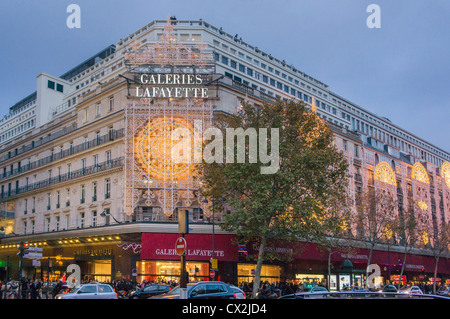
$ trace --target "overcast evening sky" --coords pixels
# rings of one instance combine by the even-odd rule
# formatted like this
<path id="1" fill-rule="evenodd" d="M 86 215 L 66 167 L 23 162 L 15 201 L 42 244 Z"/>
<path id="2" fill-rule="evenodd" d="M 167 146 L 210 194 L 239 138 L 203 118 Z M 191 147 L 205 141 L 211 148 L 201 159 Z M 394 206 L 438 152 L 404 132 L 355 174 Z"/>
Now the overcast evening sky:
<path id="1" fill-rule="evenodd" d="M 180 19 L 203 20 L 233 35 L 237 34 L 245 41 L 329 85 L 330 90 L 373 113 L 389 118 L 393 123 L 445 150 L 450 153 L 450 0 L 276 0 L 175 0 L 171 1 L 135 0 L 0 0 L 0 116 L 4 116 L 12 105 L 36 90 L 36 76 L 41 72 L 59 76 L 98 52 L 141 28 L 153 20 L 161 20 L 173 15 Z M 378 4 L 381 9 L 381 29 L 369 29 L 366 24 L 367 14 L 366 9 L 369 4 Z M 69 14 L 65 11 L 71 2 L 81 7 L 81 29 L 69 29 L 65 23 Z"/>

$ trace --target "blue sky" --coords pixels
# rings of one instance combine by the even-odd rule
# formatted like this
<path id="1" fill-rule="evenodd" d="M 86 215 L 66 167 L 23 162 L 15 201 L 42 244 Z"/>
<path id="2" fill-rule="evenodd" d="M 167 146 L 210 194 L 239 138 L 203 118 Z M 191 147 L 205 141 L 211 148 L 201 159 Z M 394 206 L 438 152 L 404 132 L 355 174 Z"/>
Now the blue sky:
<path id="1" fill-rule="evenodd" d="M 0 63 L 0 116 L 4 115 L 13 104 L 36 90 L 36 77 L 41 71 L 59 76 L 109 45 L 115 43 L 155 19 L 166 19 L 168 15 L 174 15 L 179 19 L 202 19 L 233 35 L 237 33 L 245 41 L 278 58 L 329 85 L 332 91 L 376 114 L 386 117 L 399 126 L 445 150 L 450 152 L 450 47 L 450 0 L 413 0 L 403 1 L 381 0 L 194 0 L 155 1 L 151 0 L 0 0 L 0 34 L 1 38 Z M 81 6 L 81 29 L 70 29 L 66 27 L 67 6 L 72 3 Z M 377 3 L 381 9 L 381 29 L 369 29 L 366 24 L 368 4 Z"/>

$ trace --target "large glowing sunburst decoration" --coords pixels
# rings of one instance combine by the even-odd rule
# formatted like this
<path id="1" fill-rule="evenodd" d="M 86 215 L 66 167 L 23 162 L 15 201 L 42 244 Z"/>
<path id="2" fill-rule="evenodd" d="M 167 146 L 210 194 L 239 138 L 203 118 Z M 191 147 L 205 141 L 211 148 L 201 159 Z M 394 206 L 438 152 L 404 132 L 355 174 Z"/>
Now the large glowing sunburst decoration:
<path id="1" fill-rule="evenodd" d="M 135 158 L 139 167 L 150 176 L 153 180 L 174 181 L 182 180 L 195 171 L 195 165 L 193 160 L 194 152 L 194 129 L 192 124 L 182 118 L 174 117 L 169 118 L 164 116 L 155 118 L 150 121 L 139 131 L 135 140 Z"/>

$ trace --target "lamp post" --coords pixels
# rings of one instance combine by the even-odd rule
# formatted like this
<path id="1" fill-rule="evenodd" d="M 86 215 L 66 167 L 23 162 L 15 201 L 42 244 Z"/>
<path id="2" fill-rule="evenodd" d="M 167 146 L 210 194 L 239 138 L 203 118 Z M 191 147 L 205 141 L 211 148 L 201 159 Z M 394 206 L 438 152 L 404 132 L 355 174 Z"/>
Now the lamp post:
<path id="1" fill-rule="evenodd" d="M 104 211 L 100 214 L 101 217 L 105 217 L 105 219 L 108 215 L 108 217 L 112 217 L 116 223 L 121 224 L 121 222 L 119 221 L 112 215 L 111 214 L 108 210 L 108 212 Z"/>
<path id="2" fill-rule="evenodd" d="M 215 257 L 215 209 L 214 207 L 215 201 L 214 197 L 211 201 L 212 205 L 212 255 L 211 264 Z M 225 198 L 222 197 L 218 200 L 221 202 L 225 202 Z M 206 198 L 201 202 L 205 203 L 208 203 L 208 200 Z M 216 275 L 214 275 L 214 278 L 211 279 L 215 280 Z"/>

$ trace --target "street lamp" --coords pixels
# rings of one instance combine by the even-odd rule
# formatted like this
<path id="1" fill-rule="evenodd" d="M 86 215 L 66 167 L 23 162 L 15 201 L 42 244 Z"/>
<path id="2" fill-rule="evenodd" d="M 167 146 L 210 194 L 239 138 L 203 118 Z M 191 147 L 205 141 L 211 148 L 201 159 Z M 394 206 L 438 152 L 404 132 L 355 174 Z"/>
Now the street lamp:
<path id="1" fill-rule="evenodd" d="M 214 206 L 215 200 L 214 198 L 211 200 L 212 204 L 212 244 L 212 259 L 215 259 L 215 211 Z M 222 197 L 218 200 L 221 202 L 225 202 L 225 198 Z M 208 203 L 208 200 L 206 198 L 201 202 L 205 203 Z M 213 279 L 215 279 L 215 274 L 214 277 Z M 211 261 L 212 263 L 212 260 Z"/>
<path id="2" fill-rule="evenodd" d="M 116 223 L 121 224 L 121 222 L 119 221 L 112 215 L 111 214 L 108 210 L 108 212 L 104 211 L 99 215 L 102 217 L 108 217 L 106 216 L 110 217 L 109 216 L 113 218 Z"/>

